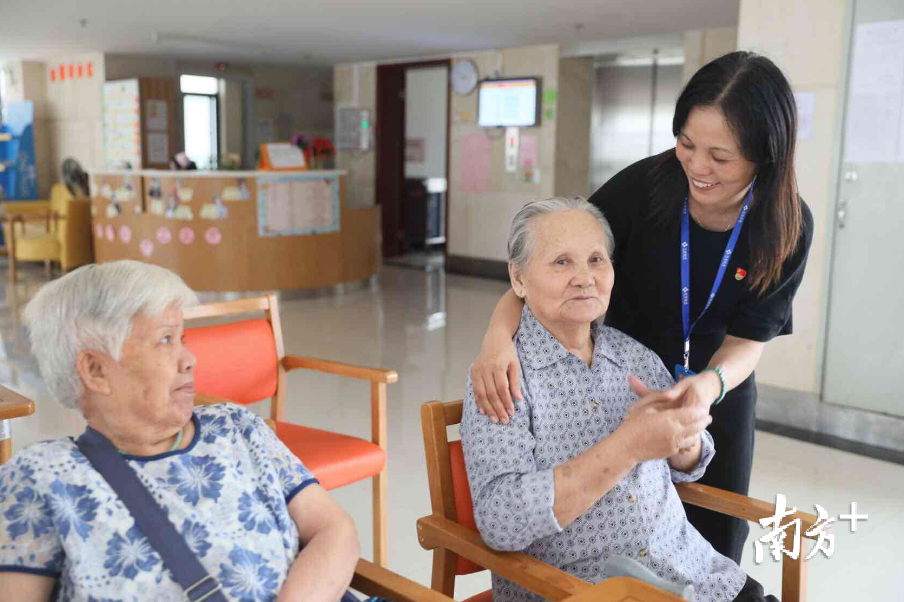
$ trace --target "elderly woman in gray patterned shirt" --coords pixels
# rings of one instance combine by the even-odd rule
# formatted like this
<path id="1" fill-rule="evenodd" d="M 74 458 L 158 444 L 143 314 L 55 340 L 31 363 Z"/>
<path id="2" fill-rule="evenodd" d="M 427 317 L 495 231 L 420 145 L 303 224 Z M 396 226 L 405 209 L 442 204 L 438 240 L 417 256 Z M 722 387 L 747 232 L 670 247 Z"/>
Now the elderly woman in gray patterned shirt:
<path id="1" fill-rule="evenodd" d="M 526 301 L 515 343 L 521 365 L 523 400 L 508 425 L 496 422 L 477 410 L 470 378 L 460 431 L 478 528 L 486 544 L 498 550 L 520 550 L 593 583 L 605 579 L 605 560 L 620 555 L 635 559 L 663 580 L 695 586 L 698 602 L 765 600 L 762 588 L 729 559 L 717 553 L 688 521 L 673 483 L 698 480 L 714 454 L 712 439 L 705 429 L 712 419 L 698 408 L 686 408 L 662 391 L 674 384 L 667 369 L 653 352 L 624 334 L 595 322 L 606 312 L 614 279 L 611 255 L 614 243 L 609 225 L 599 210 L 582 199 L 552 199 L 527 204 L 514 219 L 508 244 L 512 289 Z M 494 602 L 532 601 L 540 598 L 493 574 Z"/>

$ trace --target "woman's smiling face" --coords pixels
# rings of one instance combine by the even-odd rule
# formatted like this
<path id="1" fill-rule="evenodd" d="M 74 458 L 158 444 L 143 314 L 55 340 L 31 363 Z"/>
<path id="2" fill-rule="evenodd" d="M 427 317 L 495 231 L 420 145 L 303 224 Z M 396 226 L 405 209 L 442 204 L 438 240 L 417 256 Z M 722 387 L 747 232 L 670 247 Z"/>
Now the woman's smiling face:
<path id="1" fill-rule="evenodd" d="M 718 108 L 701 106 L 693 108 L 678 136 L 676 154 L 688 179 L 690 198 L 706 209 L 728 208 L 739 200 L 750 184 L 757 170 L 756 165 L 745 158 L 722 112 Z"/>

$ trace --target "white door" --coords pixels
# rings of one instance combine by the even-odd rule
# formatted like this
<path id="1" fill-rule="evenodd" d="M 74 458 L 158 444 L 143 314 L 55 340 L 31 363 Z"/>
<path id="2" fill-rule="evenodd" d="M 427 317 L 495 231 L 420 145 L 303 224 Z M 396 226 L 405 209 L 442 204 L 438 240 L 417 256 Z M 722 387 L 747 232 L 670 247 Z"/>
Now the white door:
<path id="1" fill-rule="evenodd" d="M 904 262 L 904 3 L 900 0 L 859 0 L 855 1 L 843 147 L 843 159 L 837 207 L 823 396 L 825 401 L 904 417 Z"/>

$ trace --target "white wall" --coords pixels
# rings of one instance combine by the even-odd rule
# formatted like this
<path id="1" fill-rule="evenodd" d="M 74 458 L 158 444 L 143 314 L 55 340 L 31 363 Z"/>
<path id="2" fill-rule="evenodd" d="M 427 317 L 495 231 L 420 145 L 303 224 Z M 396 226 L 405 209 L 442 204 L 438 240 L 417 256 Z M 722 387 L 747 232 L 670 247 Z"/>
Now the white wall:
<path id="1" fill-rule="evenodd" d="M 822 332 L 830 255 L 828 229 L 831 225 L 835 196 L 834 186 L 836 125 L 841 116 L 841 77 L 845 0 L 788 0 L 778 3 L 761 0 L 741 0 L 738 33 L 738 48 L 762 53 L 774 61 L 788 76 L 795 91 L 812 91 L 816 98 L 812 138 L 798 141 L 796 164 L 800 193 L 812 210 L 815 222 L 815 232 L 805 276 L 794 303 L 794 335 L 777 338 L 768 345 L 757 371 L 758 382 L 818 394 L 822 368 Z"/>
<path id="2" fill-rule="evenodd" d="M 406 73 L 405 102 L 405 133 L 406 141 L 422 141 L 424 150 L 423 161 L 405 163 L 405 176 L 409 178 L 446 178 L 447 121 L 448 99 L 448 70 L 445 66 L 431 68 L 409 69 Z"/>

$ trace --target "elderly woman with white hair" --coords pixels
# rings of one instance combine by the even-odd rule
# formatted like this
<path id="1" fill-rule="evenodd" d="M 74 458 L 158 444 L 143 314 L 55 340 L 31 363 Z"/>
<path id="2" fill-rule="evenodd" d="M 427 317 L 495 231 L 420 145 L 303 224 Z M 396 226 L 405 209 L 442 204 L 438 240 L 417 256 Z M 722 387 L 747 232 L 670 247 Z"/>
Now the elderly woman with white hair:
<path id="1" fill-rule="evenodd" d="M 683 405 L 673 391 L 661 393 L 675 384 L 661 360 L 650 350 L 624 334 L 597 321 L 606 313 L 614 280 L 611 256 L 614 244 L 611 228 L 598 209 L 583 199 L 553 199 L 528 203 L 514 218 L 508 243 L 510 283 L 524 303 L 520 325 L 514 338 L 521 369 L 521 389 L 524 399 L 506 425 L 479 411 L 470 377 L 461 426 L 461 436 L 477 526 L 486 544 L 498 550 L 520 550 L 583 579 L 597 583 L 607 577 L 607 560 L 618 556 L 631 558 L 661 579 L 674 584 L 694 586 L 698 602 L 764 600 L 762 588 L 729 559 L 718 553 L 689 523 L 673 483 L 698 480 L 714 455 L 712 439 L 705 429 L 712 420 L 704 408 Z M 540 598 L 497 575 L 493 575 L 493 602 L 534 601 Z"/>
<path id="2" fill-rule="evenodd" d="M 234 404 L 194 407 L 194 357 L 183 343 L 183 309 L 197 303 L 197 298 L 178 276 L 164 268 L 137 262 L 124 261 L 84 267 L 42 287 L 25 310 L 33 348 L 50 393 L 67 407 L 79 409 L 87 422 L 87 431 L 77 440 L 66 438 L 30 445 L 0 469 L 0 598 L 22 602 L 55 600 L 71 602 L 214 600 L 245 601 L 295 600 L 335 602 L 344 596 L 358 559 L 359 545 L 353 522 L 259 417 Z M 183 576 L 196 563 L 203 579 L 186 587 Z M 166 545 L 185 549 L 180 556 L 157 545 L 162 536 Z M 109 464 L 126 469 L 111 479 Z M 164 518 L 147 528 L 151 515 Z M 121 496 L 124 482 L 134 486 Z"/>

